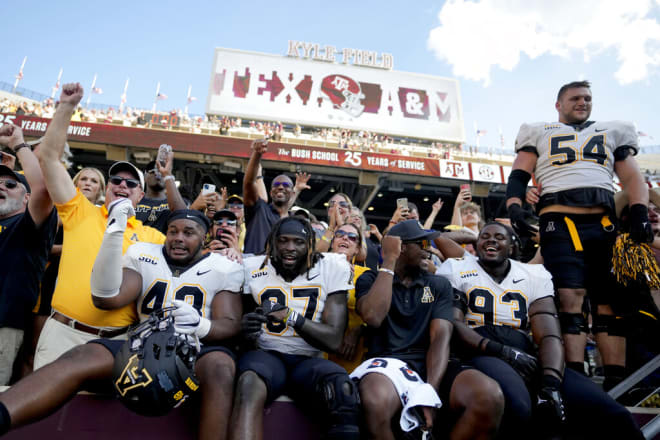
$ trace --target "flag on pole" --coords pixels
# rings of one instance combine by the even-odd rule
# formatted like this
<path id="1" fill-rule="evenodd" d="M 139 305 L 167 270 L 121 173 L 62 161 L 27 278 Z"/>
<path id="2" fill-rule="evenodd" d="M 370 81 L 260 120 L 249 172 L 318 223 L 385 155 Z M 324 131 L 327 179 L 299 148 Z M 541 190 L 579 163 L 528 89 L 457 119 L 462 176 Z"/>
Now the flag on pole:
<path id="1" fill-rule="evenodd" d="M 97 87 L 92 87 L 92 93 L 99 94 L 103 94 L 103 92 L 101 88 Z"/>
<path id="2" fill-rule="evenodd" d="M 188 104 L 189 104 L 197 100 L 197 98 L 192 96 L 190 98 L 189 96 L 187 100 Z"/>
<path id="3" fill-rule="evenodd" d="M 27 57 L 26 55 L 23 60 L 18 73 L 15 77 L 16 78 L 15 82 L 13 86 L 12 92 L 14 92 L 19 83 L 23 78 L 23 70 L 26 63 Z"/>
<path id="4" fill-rule="evenodd" d="M 479 136 L 484 136 L 484 135 L 488 133 L 486 132 L 488 131 L 484 130 L 477 129 L 476 131 L 476 135 Z"/>
<path id="5" fill-rule="evenodd" d="M 158 93 L 156 97 L 156 100 L 164 100 L 168 98 L 168 96 L 166 94 L 162 93 Z"/>
<path id="6" fill-rule="evenodd" d="M 23 79 L 23 74 L 22 69 L 16 76 L 16 77 L 19 81 Z"/>

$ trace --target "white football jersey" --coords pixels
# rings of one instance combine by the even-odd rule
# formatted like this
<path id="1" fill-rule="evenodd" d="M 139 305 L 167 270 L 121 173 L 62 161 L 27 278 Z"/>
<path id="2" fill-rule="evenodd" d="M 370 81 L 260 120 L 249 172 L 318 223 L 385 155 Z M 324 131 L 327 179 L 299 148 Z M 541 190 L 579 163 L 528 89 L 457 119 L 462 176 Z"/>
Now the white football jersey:
<path id="1" fill-rule="evenodd" d="M 315 322 L 320 322 L 328 294 L 339 291 L 347 291 L 353 288 L 353 270 L 343 254 L 324 253 L 322 258 L 307 272 L 288 282 L 278 275 L 270 261 L 261 269 L 265 256 L 248 257 L 244 259 L 245 277 L 244 294 L 251 294 L 257 304 L 261 304 L 265 301 L 273 301 L 293 309 L 306 318 Z M 291 328 L 282 323 L 269 323 L 264 324 L 258 340 L 259 349 L 272 350 L 284 353 L 319 357 L 322 351 L 308 343 Z"/>
<path id="2" fill-rule="evenodd" d="M 437 274 L 446 277 L 454 288 L 466 294 L 468 301 L 467 321 L 470 326 L 475 327 L 487 324 L 510 326 L 522 330 L 528 330 L 528 306 L 538 299 L 554 295 L 554 289 L 550 273 L 541 264 L 526 264 L 510 259 L 511 267 L 509 272 L 499 285 L 490 276 L 479 264 L 477 259 L 468 258 L 446 259 Z"/>
<path id="3" fill-rule="evenodd" d="M 145 320 L 150 313 L 161 308 L 171 306 L 174 299 L 186 301 L 199 311 L 203 317 L 211 319 L 211 303 L 216 293 L 224 290 L 240 293 L 244 278 L 244 274 L 242 266 L 217 253 L 210 253 L 186 270 L 180 273 L 173 273 L 165 259 L 162 245 L 140 242 L 129 247 L 123 257 L 123 267 L 131 269 L 141 274 L 142 278 L 142 292 L 137 303 L 137 310 L 140 321 Z"/>
<path id="4" fill-rule="evenodd" d="M 573 126 L 561 123 L 544 123 L 522 124 L 515 142 L 516 153 L 526 147 L 532 147 L 537 151 L 538 157 L 534 172 L 536 181 L 542 185 L 542 195 L 576 188 L 591 187 L 601 188 L 614 193 L 613 181 L 614 152 L 621 147 L 630 147 L 636 155 L 639 149 L 637 131 L 632 123 L 620 121 L 608 121 L 588 123 L 579 131 Z"/>

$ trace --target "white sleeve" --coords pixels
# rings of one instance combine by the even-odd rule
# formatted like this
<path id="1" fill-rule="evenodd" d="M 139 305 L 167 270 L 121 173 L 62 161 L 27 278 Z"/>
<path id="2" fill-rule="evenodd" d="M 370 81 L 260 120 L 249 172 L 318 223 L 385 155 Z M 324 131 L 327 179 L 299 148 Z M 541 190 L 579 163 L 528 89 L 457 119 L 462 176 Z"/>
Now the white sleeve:
<path id="1" fill-rule="evenodd" d="M 343 254 L 324 253 L 324 259 L 319 263 L 324 265 L 325 272 L 324 277 L 325 283 L 324 287 L 328 293 L 331 293 L 339 291 L 347 291 L 354 288 L 353 279 L 353 270 Z"/>
<path id="2" fill-rule="evenodd" d="M 139 246 L 132 245 L 128 247 L 126 253 L 122 257 L 122 267 L 134 270 L 136 272 L 140 273 L 139 252 Z"/>
<path id="3" fill-rule="evenodd" d="M 615 150 L 621 147 L 627 147 L 633 149 L 633 155 L 637 155 L 639 150 L 638 139 L 639 139 L 638 134 L 636 128 L 633 123 L 627 122 L 617 122 L 616 127 L 617 128 L 616 132 L 617 136 Z"/>
<path id="4" fill-rule="evenodd" d="M 531 299 L 530 304 L 536 300 L 539 299 L 550 296 L 554 296 L 554 287 L 551 274 L 541 265 L 530 265 L 530 268 L 533 268 L 535 273 L 531 273 L 535 280 L 534 298 Z"/>
<path id="5" fill-rule="evenodd" d="M 243 277 L 244 281 L 243 286 L 243 291 L 242 289 L 243 294 L 251 294 L 250 284 L 251 276 L 251 269 L 252 265 L 248 262 L 250 262 L 251 257 L 247 259 L 244 259 L 243 266 Z"/>
<path id="6" fill-rule="evenodd" d="M 522 149 L 526 147 L 532 147 L 535 151 L 537 148 L 537 144 L 539 133 L 538 125 L 526 124 L 522 124 L 517 135 L 515 143 L 515 149 L 516 153 Z"/>
<path id="7" fill-rule="evenodd" d="M 223 256 L 218 255 L 220 267 L 222 267 L 221 275 L 223 276 L 223 290 L 234 292 L 240 292 L 245 280 L 245 271 L 243 265 L 234 262 Z"/>
<path id="8" fill-rule="evenodd" d="M 451 284 L 454 288 L 457 288 L 458 284 L 455 278 L 455 259 L 449 257 L 439 268 L 437 272 L 436 270 L 436 275 L 442 276 L 448 279 Z"/>

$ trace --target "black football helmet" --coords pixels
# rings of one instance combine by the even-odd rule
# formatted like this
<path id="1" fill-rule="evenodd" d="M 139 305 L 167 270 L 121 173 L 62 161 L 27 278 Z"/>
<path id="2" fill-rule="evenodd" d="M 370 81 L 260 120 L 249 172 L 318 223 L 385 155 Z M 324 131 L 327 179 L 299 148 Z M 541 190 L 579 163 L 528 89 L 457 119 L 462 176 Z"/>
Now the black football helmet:
<path id="1" fill-rule="evenodd" d="M 161 416 L 182 403 L 199 388 L 199 383 L 194 374 L 194 366 L 199 350 L 199 344 L 183 336 L 175 334 L 172 316 L 164 315 L 174 307 L 168 307 L 152 313 L 148 319 L 130 331 L 127 340 L 115 358 L 113 373 L 113 384 L 120 401 L 127 407 L 138 414 L 146 416 Z"/>

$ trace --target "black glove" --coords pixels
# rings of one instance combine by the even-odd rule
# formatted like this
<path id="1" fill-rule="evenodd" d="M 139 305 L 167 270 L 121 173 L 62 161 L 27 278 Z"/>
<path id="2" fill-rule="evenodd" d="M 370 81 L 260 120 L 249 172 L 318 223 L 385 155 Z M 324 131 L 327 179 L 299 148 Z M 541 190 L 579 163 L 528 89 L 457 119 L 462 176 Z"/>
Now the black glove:
<path id="1" fill-rule="evenodd" d="M 519 204 L 515 203 L 508 206 L 508 216 L 515 231 L 522 237 L 535 235 L 538 231 L 538 227 L 530 224 L 528 220 L 539 220 L 536 216 L 532 215 L 526 211 L 525 212 Z"/>
<path id="2" fill-rule="evenodd" d="M 257 338 L 262 329 L 262 324 L 267 323 L 267 318 L 263 314 L 262 308 L 256 308 L 254 312 L 246 313 L 248 314 L 243 315 L 241 322 L 241 332 L 245 338 L 253 340 Z"/>
<path id="3" fill-rule="evenodd" d="M 263 315 L 268 315 L 273 312 L 278 312 L 276 311 L 282 310 L 286 308 L 287 307 L 277 302 L 269 301 L 271 300 L 267 300 L 262 303 Z"/>
<path id="4" fill-rule="evenodd" d="M 485 353 L 499 358 L 510 364 L 520 375 L 526 382 L 532 382 L 533 379 L 538 370 L 538 364 L 536 358 L 522 351 L 495 341 L 489 340 L 486 345 Z"/>
<path id="5" fill-rule="evenodd" d="M 630 238 L 637 243 L 649 243 L 653 241 L 653 233 L 651 225 L 648 218 L 648 208 L 642 204 L 635 204 L 630 207 L 629 221 L 630 225 Z"/>
<path id="6" fill-rule="evenodd" d="M 566 414 L 562 398 L 559 389 L 561 384 L 560 380 L 553 376 L 549 375 L 544 375 L 542 380 L 541 389 L 537 392 L 536 408 L 540 421 L 548 426 L 552 426 L 556 427 L 566 422 Z"/>

